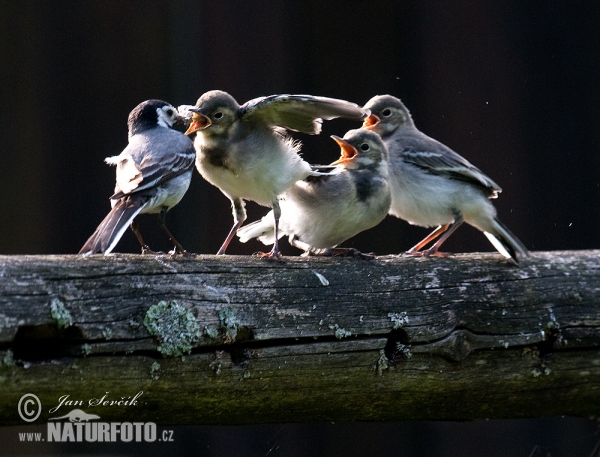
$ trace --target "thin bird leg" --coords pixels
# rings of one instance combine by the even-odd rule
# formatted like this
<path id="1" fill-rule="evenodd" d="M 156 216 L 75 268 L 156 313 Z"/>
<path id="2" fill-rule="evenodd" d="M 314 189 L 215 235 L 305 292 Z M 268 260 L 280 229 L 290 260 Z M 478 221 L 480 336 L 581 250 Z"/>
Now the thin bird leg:
<path id="1" fill-rule="evenodd" d="M 185 256 L 192 255 L 188 253 L 178 241 L 174 237 L 166 226 L 165 221 L 167 210 L 167 208 L 162 208 L 158 216 L 158 224 L 161 229 L 165 232 L 169 239 L 174 245 L 174 249 L 168 253 L 172 255 L 180 254 Z"/>
<path id="2" fill-rule="evenodd" d="M 227 248 L 229 244 L 237 232 L 240 227 L 246 219 L 246 213 L 243 200 L 239 199 L 232 199 L 232 211 L 234 219 L 234 224 L 229 233 L 226 239 L 217 253 L 217 255 L 224 255 Z"/>
<path id="3" fill-rule="evenodd" d="M 464 220 L 462 216 L 459 212 L 456 216 L 455 221 L 443 235 L 439 239 L 432 247 L 422 252 L 422 256 L 433 256 L 446 257 L 450 254 L 446 253 L 438 252 L 439 247 L 443 244 L 454 231 L 463 224 Z"/>
<path id="4" fill-rule="evenodd" d="M 260 257 L 267 260 L 275 260 L 281 262 L 283 262 L 281 254 L 278 246 L 279 236 L 279 220 L 281 215 L 281 211 L 277 198 L 273 201 L 274 227 L 274 232 L 275 238 L 272 250 L 268 253 L 263 253 L 261 252 L 257 254 Z"/>
<path id="5" fill-rule="evenodd" d="M 130 226 L 142 248 L 142 255 L 147 254 L 157 254 L 149 248 L 145 243 L 141 235 L 141 233 L 139 229 L 139 224 L 135 218 L 131 223 L 131 225 Z"/>
<path id="6" fill-rule="evenodd" d="M 446 231 L 450 226 L 450 224 L 447 224 L 439 226 L 425 238 L 416 245 L 407 251 L 407 254 L 418 256 L 423 255 L 419 251 L 425 246 Z"/>

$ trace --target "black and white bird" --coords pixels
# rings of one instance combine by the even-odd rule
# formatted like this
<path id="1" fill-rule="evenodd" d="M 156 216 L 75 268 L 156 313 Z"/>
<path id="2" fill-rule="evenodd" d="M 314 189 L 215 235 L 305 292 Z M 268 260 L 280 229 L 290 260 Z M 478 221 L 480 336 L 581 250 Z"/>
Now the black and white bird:
<path id="1" fill-rule="evenodd" d="M 388 154 L 385 145 L 378 134 L 364 129 L 348 131 L 343 139 L 336 136 L 331 136 L 341 148 L 341 158 L 331 164 L 340 169 L 323 176 L 309 177 L 297 182 L 280 196 L 281 217 L 279 224 L 279 236 L 288 235 L 290 244 L 305 251 L 305 255 L 361 255 L 356 250 L 349 248 L 336 248 L 337 245 L 363 231 L 373 227 L 383 220 L 389 211 L 391 200 L 388 182 Z M 241 228 L 238 232 L 241 243 L 256 237 L 265 244 L 274 244 L 275 236 L 272 221 L 272 214 L 268 214 L 262 219 Z"/>
<path id="2" fill-rule="evenodd" d="M 320 173 L 312 171 L 311 166 L 299 156 L 300 144 L 285 135 L 285 129 L 310 134 L 320 134 L 322 121 L 340 117 L 363 120 L 369 113 L 355 104 L 342 100 L 306 95 L 275 95 L 254 99 L 240 106 L 232 96 L 222 91 L 211 91 L 202 95 L 194 107 L 186 106 L 179 107 L 181 114 L 192 111 L 191 123 L 186 134 L 197 133 L 194 142 L 197 155 L 196 166 L 201 175 L 209 182 L 219 188 L 231 201 L 234 224 L 217 254 L 224 254 L 230 242 L 246 218 L 245 200 L 251 200 L 261 205 L 273 208 L 274 230 L 277 234 L 280 211 L 277 197 L 297 181 Z M 280 258 L 277 237 L 270 252 L 261 256 L 268 258 Z"/>
<path id="3" fill-rule="evenodd" d="M 183 121 L 175 107 L 161 100 L 148 100 L 141 103 L 130 112 L 128 119 L 128 146 L 117 156 L 105 158 L 106 163 L 116 166 L 116 182 L 115 193 L 110 197 L 112 209 L 80 250 L 79 254 L 87 255 L 98 253 L 108 254 L 114 249 L 129 224 L 142 247 L 142 253 L 153 253 L 143 241 L 135 218 L 140 214 L 149 213 L 158 213 L 159 226 L 163 229 L 175 247 L 172 253 L 186 253 L 183 248 L 166 227 L 165 222 L 166 212 L 179 203 L 189 187 L 195 162 L 195 152 L 192 141 L 181 132 L 173 129 L 174 124 Z"/>
<path id="4" fill-rule="evenodd" d="M 481 171 L 447 146 L 429 137 L 417 129 L 408 110 L 400 100 L 390 95 L 374 96 L 365 106 L 371 113 L 362 126 L 379 133 L 388 148 L 390 160 L 390 181 L 392 200 L 390 214 L 407 221 L 411 224 L 426 227 L 437 227 L 431 234 L 409 250 L 407 254 L 446 256 L 438 250 L 444 241 L 465 221 L 483 232 L 495 248 L 504 256 L 518 263 L 517 255 L 528 256 L 528 250 L 496 216 L 496 210 L 490 201 L 501 192 L 501 188 Z M 428 249 L 422 249 L 438 237 L 437 241 Z"/>

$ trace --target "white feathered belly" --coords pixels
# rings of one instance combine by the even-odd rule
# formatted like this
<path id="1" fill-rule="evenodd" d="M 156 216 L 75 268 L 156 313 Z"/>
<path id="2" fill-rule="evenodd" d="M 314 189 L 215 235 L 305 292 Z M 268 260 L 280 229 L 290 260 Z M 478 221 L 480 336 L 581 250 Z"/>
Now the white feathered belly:
<path id="1" fill-rule="evenodd" d="M 271 206 L 276 197 L 282 193 L 296 182 L 308 176 L 311 172 L 310 165 L 302 160 L 296 153 L 285 152 L 281 151 L 281 153 L 260 155 L 250 157 L 241 164 L 229 163 L 224 166 L 214 166 L 204 154 L 197 154 L 196 166 L 201 175 L 209 182 L 217 187 L 224 193 L 233 198 L 240 198 L 253 201 L 264 206 Z"/>
<path id="2" fill-rule="evenodd" d="M 310 205 L 295 201 L 288 193 L 285 200 L 279 201 L 282 209 L 282 217 L 280 221 L 280 227 L 284 233 L 295 236 L 301 241 L 315 248 L 323 249 L 333 247 L 363 231 L 375 226 L 385 218 L 388 209 L 389 201 L 384 198 L 371 200 L 368 205 L 357 201 L 349 201 L 343 198 L 329 200 L 323 199 Z"/>
<path id="3" fill-rule="evenodd" d="M 410 182 L 411 177 L 405 174 L 399 178 L 397 174 L 391 182 L 392 202 L 389 213 L 406 221 L 413 225 L 425 227 L 431 227 L 453 223 L 457 213 L 460 213 L 466 222 L 479 227 L 479 218 L 489 219 L 495 217 L 495 209 L 487 197 L 478 189 L 470 185 L 443 177 L 432 175 L 419 176 L 418 181 Z"/>

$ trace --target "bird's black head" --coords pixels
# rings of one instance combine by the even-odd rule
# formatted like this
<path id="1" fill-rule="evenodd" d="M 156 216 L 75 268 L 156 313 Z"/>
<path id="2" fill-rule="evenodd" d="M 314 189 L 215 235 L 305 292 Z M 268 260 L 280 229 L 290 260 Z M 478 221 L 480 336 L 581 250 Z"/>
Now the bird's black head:
<path id="1" fill-rule="evenodd" d="M 384 137 L 392 133 L 398 129 L 406 126 L 415 127 L 409 111 L 399 99 L 390 95 L 374 96 L 365 104 L 364 108 L 369 109 L 372 113 L 364 122 L 363 127 L 367 129 L 372 130 Z"/>
<path id="2" fill-rule="evenodd" d="M 177 109 L 165 101 L 153 99 L 142 102 L 131 111 L 128 118 L 129 137 L 148 129 L 158 127 L 172 128 L 175 123 L 178 119 Z"/>

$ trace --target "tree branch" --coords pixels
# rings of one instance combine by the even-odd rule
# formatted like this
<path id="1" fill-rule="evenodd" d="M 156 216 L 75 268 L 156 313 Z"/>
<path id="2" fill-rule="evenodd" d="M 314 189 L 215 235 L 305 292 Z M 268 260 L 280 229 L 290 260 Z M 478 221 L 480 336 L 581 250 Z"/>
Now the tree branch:
<path id="1" fill-rule="evenodd" d="M 495 254 L 464 254 L 445 259 L 379 257 L 375 260 L 288 257 L 283 265 L 250 257 L 214 256 L 172 260 L 167 256 L 0 256 L 0 424 L 23 424 L 15 408 L 25 393 L 36 393 L 44 407 L 38 422 L 47 420 L 64 395 L 84 403 L 78 407 L 105 420 L 126 420 L 124 416 L 166 424 L 239 424 L 294 421 L 356 420 L 450 420 L 568 415 L 597 416 L 600 391 L 600 251 L 536 252 L 517 269 Z M 135 407 L 88 406 L 88 399 L 132 397 L 143 391 Z M 74 408 L 65 403 L 57 413 L 65 414 Z"/>

